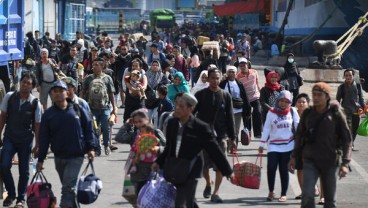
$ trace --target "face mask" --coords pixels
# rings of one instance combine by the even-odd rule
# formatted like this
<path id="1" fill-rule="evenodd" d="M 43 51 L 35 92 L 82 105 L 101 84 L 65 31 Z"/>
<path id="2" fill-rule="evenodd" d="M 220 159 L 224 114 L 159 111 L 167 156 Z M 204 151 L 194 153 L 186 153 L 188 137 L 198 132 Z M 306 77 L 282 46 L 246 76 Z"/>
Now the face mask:
<path id="1" fill-rule="evenodd" d="M 288 61 L 289 63 L 293 63 L 294 61 L 294 59 L 293 58 L 289 58 Z"/>

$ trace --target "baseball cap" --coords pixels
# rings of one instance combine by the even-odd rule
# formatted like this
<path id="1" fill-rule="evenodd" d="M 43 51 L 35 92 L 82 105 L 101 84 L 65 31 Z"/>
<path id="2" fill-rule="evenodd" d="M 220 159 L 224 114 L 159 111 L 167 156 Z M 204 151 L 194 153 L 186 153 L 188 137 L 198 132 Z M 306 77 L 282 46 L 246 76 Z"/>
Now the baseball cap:
<path id="1" fill-rule="evenodd" d="M 238 62 L 239 64 L 242 63 L 248 63 L 248 60 L 247 59 L 242 57 L 243 58 L 239 58 Z"/>
<path id="2" fill-rule="evenodd" d="M 68 89 L 68 88 L 65 82 L 60 80 L 56 80 L 58 81 L 55 81 L 50 89 L 50 91 L 54 89 L 55 88 L 61 88 L 67 91 Z"/>
<path id="3" fill-rule="evenodd" d="M 130 53 L 139 53 L 139 50 L 136 48 L 134 48 L 130 50 Z"/>
<path id="4" fill-rule="evenodd" d="M 62 82 L 63 81 L 68 85 L 73 85 L 71 86 L 76 87 L 76 81 L 71 77 L 64 77 L 66 78 L 62 78 Z"/>

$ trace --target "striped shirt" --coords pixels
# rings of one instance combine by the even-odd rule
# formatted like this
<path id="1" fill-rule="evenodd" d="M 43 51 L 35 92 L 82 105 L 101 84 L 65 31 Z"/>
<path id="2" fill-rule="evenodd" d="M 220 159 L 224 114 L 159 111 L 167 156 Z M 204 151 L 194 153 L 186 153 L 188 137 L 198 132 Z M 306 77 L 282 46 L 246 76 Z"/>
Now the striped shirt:
<path id="1" fill-rule="evenodd" d="M 253 69 L 248 69 L 249 73 L 247 74 L 240 73 L 237 75 L 237 79 L 242 83 L 245 89 L 248 100 L 250 102 L 257 100 L 260 98 L 260 92 L 259 92 L 257 84 L 258 80 L 258 75 L 257 71 Z"/>

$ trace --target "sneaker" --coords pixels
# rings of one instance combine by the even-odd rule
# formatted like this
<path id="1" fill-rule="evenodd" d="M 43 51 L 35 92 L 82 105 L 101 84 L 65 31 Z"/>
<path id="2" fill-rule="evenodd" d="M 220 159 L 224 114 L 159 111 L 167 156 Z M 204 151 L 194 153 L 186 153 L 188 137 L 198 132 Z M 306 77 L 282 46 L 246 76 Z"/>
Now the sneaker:
<path id="1" fill-rule="evenodd" d="M 125 105 L 120 105 L 119 109 L 120 108 L 125 108 Z"/>
<path id="2" fill-rule="evenodd" d="M 105 146 L 104 148 L 105 152 L 105 156 L 106 154 L 107 156 L 111 154 L 111 150 L 110 150 L 109 146 Z"/>
<path id="3" fill-rule="evenodd" d="M 210 198 L 211 194 L 211 186 L 206 186 L 203 193 L 203 197 L 206 198 Z"/>
<path id="4" fill-rule="evenodd" d="M 111 151 L 117 150 L 119 148 L 113 145 L 110 145 L 109 147 Z"/>
<path id="5" fill-rule="evenodd" d="M 218 196 L 220 195 L 212 195 L 211 198 L 211 202 L 218 203 L 223 203 L 223 200 Z"/>

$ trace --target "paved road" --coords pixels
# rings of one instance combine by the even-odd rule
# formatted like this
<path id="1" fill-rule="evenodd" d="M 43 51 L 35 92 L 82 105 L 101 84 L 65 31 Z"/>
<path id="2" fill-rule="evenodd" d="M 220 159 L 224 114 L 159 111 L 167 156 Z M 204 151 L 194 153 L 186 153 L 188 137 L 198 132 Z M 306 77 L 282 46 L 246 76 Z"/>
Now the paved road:
<path id="1" fill-rule="evenodd" d="M 286 203 L 272 202 L 266 202 L 266 197 L 268 193 L 266 173 L 267 160 L 263 158 L 263 164 L 261 186 L 259 190 L 246 189 L 232 185 L 229 181 L 224 180 L 220 191 L 220 195 L 224 200 L 224 204 L 213 204 L 207 199 L 203 199 L 202 192 L 205 186 L 204 179 L 201 179 L 198 185 L 196 196 L 199 203 L 200 207 L 217 207 L 221 208 L 232 207 L 278 207 L 285 206 L 294 208 L 299 207 L 300 200 L 294 200 L 295 196 L 300 194 L 300 189 L 295 176 L 290 174 L 290 184 L 288 194 L 289 199 Z M 101 208 L 114 207 L 131 207 L 121 195 L 123 186 L 123 167 L 129 151 L 129 145 L 117 144 L 119 148 L 108 157 L 104 155 L 96 158 L 94 163 L 97 175 L 102 179 L 104 187 L 98 199 L 94 204 L 81 207 Z M 361 150 L 353 153 L 353 160 L 351 164 L 353 170 L 348 177 L 338 181 L 337 192 L 338 207 L 367 207 L 368 199 L 368 172 L 368 152 L 363 150 L 368 149 L 368 138 L 358 137 L 356 143 L 356 147 Z M 59 179 L 54 167 L 53 155 L 51 153 L 48 160 L 45 161 L 45 168 L 44 172 L 49 182 L 52 183 L 54 192 L 60 201 L 60 192 L 61 188 Z M 239 146 L 239 156 L 240 160 L 255 161 L 259 140 L 253 140 L 249 146 Z M 123 109 L 119 109 L 118 122 L 113 128 L 113 135 L 115 135 L 118 129 L 122 124 L 122 119 Z M 279 176 L 277 175 L 275 191 L 279 196 L 281 190 Z M 300 91 L 310 93 L 312 84 L 306 83 Z M 17 182 L 18 171 L 17 166 L 13 166 L 13 173 Z M 260 78 L 260 83 L 264 83 L 263 72 L 259 70 Z M 232 157 L 229 156 L 229 162 L 232 163 Z M 336 89 L 336 84 L 331 88 Z M 82 168 L 87 164 L 85 163 Z"/>

